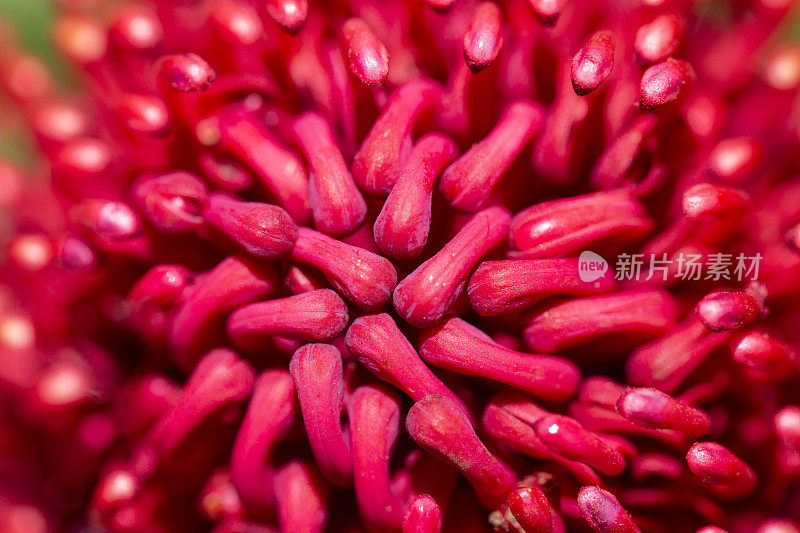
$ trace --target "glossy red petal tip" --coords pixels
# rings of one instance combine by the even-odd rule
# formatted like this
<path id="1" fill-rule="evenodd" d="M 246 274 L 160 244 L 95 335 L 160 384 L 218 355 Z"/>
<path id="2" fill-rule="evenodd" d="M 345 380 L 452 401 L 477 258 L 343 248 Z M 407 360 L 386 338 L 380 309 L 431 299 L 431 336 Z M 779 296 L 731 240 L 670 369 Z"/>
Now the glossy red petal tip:
<path id="1" fill-rule="evenodd" d="M 158 70 L 160 78 L 173 90 L 179 92 L 194 92 L 206 90 L 216 78 L 216 74 L 210 65 L 201 57 L 192 53 L 178 54 L 165 56 L 159 61 Z"/>
<path id="2" fill-rule="evenodd" d="M 601 31 L 592 35 L 586 43 L 571 60 L 571 79 L 573 88 L 576 94 L 583 96 L 595 90 L 611 75 L 614 66 L 615 44 L 615 38 L 613 33 L 609 31 Z"/>
<path id="3" fill-rule="evenodd" d="M 687 453 L 686 459 L 692 473 L 699 477 L 703 483 L 710 487 L 721 497 L 735 499 L 746 497 L 755 489 L 757 481 L 756 473 L 743 461 L 722 445 L 712 442 L 701 442 L 693 445 Z"/>
<path id="4" fill-rule="evenodd" d="M 747 291 L 721 291 L 711 293 L 704 297 L 696 306 L 695 312 L 699 320 L 710 330 L 715 332 L 726 331 L 740 328 L 750 323 L 759 317 L 762 311 L 763 301 L 757 296 Z"/>
<path id="5" fill-rule="evenodd" d="M 501 30 L 502 20 L 502 14 L 498 5 L 493 2 L 483 2 L 476 7 L 469 25 L 462 39 L 465 59 L 470 69 L 475 73 L 480 71 L 487 67 L 496 59 L 502 44 Z"/>
<path id="6" fill-rule="evenodd" d="M 307 0 L 267 0 L 267 11 L 270 16 L 282 29 L 291 34 L 297 33 L 305 23 L 308 15 L 308 4 Z"/>
<path id="7" fill-rule="evenodd" d="M 647 111 L 656 109 L 678 99 L 688 88 L 694 77 L 694 71 L 686 61 L 669 58 L 650 67 L 642 75 L 639 92 L 640 100 L 639 104 L 642 109 Z"/>
<path id="8" fill-rule="evenodd" d="M 598 533 L 639 533 L 640 530 L 629 514 L 622 506 L 617 499 L 611 492 L 596 486 L 583 486 L 578 495 L 578 508 L 591 527 Z"/>
<path id="9" fill-rule="evenodd" d="M 361 18 L 351 18 L 346 21 L 342 27 L 342 33 L 346 57 L 351 71 L 365 86 L 374 87 L 382 85 L 389 73 L 389 55 L 387 49 L 370 28 Z"/>
<path id="10" fill-rule="evenodd" d="M 636 33 L 634 46 L 637 59 L 642 63 L 656 63 L 674 55 L 682 43 L 683 35 L 685 30 L 683 21 L 678 16 L 671 14 L 666 14 L 657 17 L 650 22 L 639 27 Z"/>

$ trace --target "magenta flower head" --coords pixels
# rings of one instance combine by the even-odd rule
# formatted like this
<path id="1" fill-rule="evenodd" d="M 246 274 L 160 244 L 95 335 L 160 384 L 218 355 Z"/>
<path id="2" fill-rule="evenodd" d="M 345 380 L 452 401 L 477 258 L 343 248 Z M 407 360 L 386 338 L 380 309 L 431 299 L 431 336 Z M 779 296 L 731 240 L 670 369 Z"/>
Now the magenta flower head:
<path id="1" fill-rule="evenodd" d="M 275 0 L 54 1 L 51 35 L 73 84 L 17 43 L 14 26 L 0 19 L 0 144 L 16 162 L 0 161 L 0 532 L 105 531 L 112 533 L 342 533 L 529 533 L 674 531 L 796 533 L 800 487 L 800 410 L 798 397 L 800 331 L 800 164 L 800 45 L 791 41 L 794 0 L 636 1 L 498 0 Z"/>

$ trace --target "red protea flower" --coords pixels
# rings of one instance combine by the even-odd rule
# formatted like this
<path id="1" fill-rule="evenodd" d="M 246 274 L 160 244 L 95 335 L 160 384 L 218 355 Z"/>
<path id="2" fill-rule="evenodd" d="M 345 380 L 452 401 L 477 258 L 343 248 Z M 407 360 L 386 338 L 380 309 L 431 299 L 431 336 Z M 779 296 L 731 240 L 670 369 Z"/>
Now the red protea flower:
<path id="1" fill-rule="evenodd" d="M 9 30 L 0 32 L 0 83 L 3 133 L 25 125 L 34 157 L 28 166 L 0 160 L 0 532 L 105 531 L 120 533 L 247 533 L 633 532 L 800 532 L 800 311 L 800 162 L 800 46 L 783 40 L 793 0 L 598 0 L 397 0 L 135 1 L 60 0 L 52 34 L 77 83 L 63 89 L 42 61 L 16 46 Z"/>

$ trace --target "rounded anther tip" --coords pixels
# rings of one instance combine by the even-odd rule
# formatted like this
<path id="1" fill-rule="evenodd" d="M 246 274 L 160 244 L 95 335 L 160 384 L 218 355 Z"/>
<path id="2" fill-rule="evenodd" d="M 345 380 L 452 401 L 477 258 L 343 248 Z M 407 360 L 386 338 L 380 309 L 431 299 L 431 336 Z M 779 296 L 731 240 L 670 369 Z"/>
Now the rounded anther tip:
<path id="1" fill-rule="evenodd" d="M 193 53 L 167 55 L 162 58 L 159 64 L 159 74 L 172 90 L 179 92 L 197 92 L 206 90 L 216 80 L 216 74 L 213 68 L 201 57 Z"/>

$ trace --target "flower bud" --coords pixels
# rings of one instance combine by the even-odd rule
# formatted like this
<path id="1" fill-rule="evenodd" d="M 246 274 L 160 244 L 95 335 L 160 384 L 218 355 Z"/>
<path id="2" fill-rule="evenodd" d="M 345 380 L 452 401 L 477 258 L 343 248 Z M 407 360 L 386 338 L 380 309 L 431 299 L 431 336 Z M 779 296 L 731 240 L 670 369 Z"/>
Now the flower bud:
<path id="1" fill-rule="evenodd" d="M 495 188 L 518 155 L 540 128 L 543 122 L 541 106 L 528 101 L 517 101 L 508 106 L 491 132 L 483 139 L 471 147 L 445 170 L 440 181 L 439 188 L 452 207 L 466 211 L 476 211 L 484 206 Z"/>
<path id="2" fill-rule="evenodd" d="M 586 43 L 571 60 L 571 79 L 573 88 L 576 94 L 583 96 L 595 90 L 611 75 L 614 66 L 615 44 L 614 34 L 609 31 L 601 31 L 592 35 Z"/>
<path id="3" fill-rule="evenodd" d="M 462 291 L 469 273 L 482 256 L 486 254 L 506 237 L 510 215 L 504 208 L 492 207 L 475 214 L 463 228 L 436 254 L 411 273 L 398 284 L 393 295 L 393 304 L 398 313 L 407 321 L 415 326 L 422 327 L 438 322 L 444 315 Z"/>
<path id="4" fill-rule="evenodd" d="M 551 450 L 569 459 L 581 462 L 593 467 L 604 474 L 613 476 L 621 474 L 627 465 L 623 456 L 613 448 L 606 444 L 599 436 L 584 428 L 574 419 L 560 415 L 547 415 L 535 423 L 534 427 L 538 436 Z"/>
<path id="5" fill-rule="evenodd" d="M 267 338 L 278 335 L 306 341 L 324 341 L 332 339 L 344 331 L 349 319 L 346 303 L 331 289 L 320 289 L 297 295 L 245 305 L 232 312 L 227 323 L 227 336 L 235 346 L 250 347 Z"/>
<path id="6" fill-rule="evenodd" d="M 561 358 L 525 354 L 505 348 L 493 342 L 490 337 L 473 326 L 457 318 L 450 318 L 434 330 L 426 333 L 420 345 L 420 354 L 425 361 L 432 365 L 463 374 L 483 377 L 519 388 L 535 396 L 554 401 L 565 400 L 573 395 L 580 379 L 580 371 L 571 363 Z"/>
<path id="7" fill-rule="evenodd" d="M 406 419 L 406 429 L 413 440 L 433 453 L 446 458 L 462 471 L 473 486 L 482 502 L 489 507 L 498 506 L 517 482 L 517 478 L 513 471 L 488 451 L 475 432 L 469 420 L 457 404 L 445 396 L 429 395 L 412 406 Z"/>
<path id="8" fill-rule="evenodd" d="M 413 128 L 415 122 L 424 111 L 437 105 L 441 97 L 441 89 L 435 82 L 420 78 L 408 82 L 394 90 L 380 116 L 373 125 L 355 156 L 351 167 L 354 179 L 361 189 L 370 194 L 387 194 L 396 183 L 406 155 L 404 145 Z"/>
<path id="9" fill-rule="evenodd" d="M 680 431 L 694 438 L 699 438 L 706 434 L 710 428 L 711 421 L 708 415 L 702 411 L 692 407 L 656 389 L 640 388 L 638 389 L 629 389 L 620 396 L 617 402 L 617 410 L 627 418 L 637 424 L 658 429 L 672 429 Z"/>
<path id="10" fill-rule="evenodd" d="M 650 22 L 639 27 L 636 33 L 634 45 L 636 55 L 639 62 L 643 64 L 660 62 L 675 54 L 682 43 L 685 31 L 684 22 L 674 14 L 665 14 L 657 17 Z"/>
<path id="11" fill-rule="evenodd" d="M 319 268 L 330 283 L 348 299 L 358 306 L 367 309 L 376 309 L 388 300 L 397 282 L 397 275 L 393 266 L 387 259 L 358 247 L 349 245 L 308 228 L 301 227 L 298 231 L 298 236 L 291 253 L 291 259 Z"/>
<path id="12" fill-rule="evenodd" d="M 639 533 L 640 530 L 629 514 L 621 505 L 617 499 L 611 492 L 596 486 L 583 486 L 580 491 L 578 497 L 578 508 L 591 527 L 598 533 Z"/>
<path id="13" fill-rule="evenodd" d="M 220 193 L 211 194 L 203 210 L 203 218 L 209 224 L 225 234 L 252 255 L 260 259 L 272 259 L 286 255 L 291 250 L 298 235 L 297 226 L 287 212 L 277 206 L 255 202 L 243 202 Z"/>
<path id="14" fill-rule="evenodd" d="M 434 133 L 422 137 L 413 148 L 405 165 L 374 223 L 373 231 L 376 244 L 386 255 L 400 259 L 407 259 L 415 257 L 421 253 L 425 246 L 430 232 L 432 195 L 435 181 L 443 168 L 455 158 L 458 150 L 453 140 L 443 135 Z"/>
<path id="15" fill-rule="evenodd" d="M 158 175 L 143 175 L 134 183 L 132 195 L 139 208 L 147 217 L 153 225 L 165 231 L 183 232 L 197 228 L 203 222 L 202 211 L 207 199 L 208 190 L 204 183 L 194 175 L 184 171 L 177 171 Z"/>
<path id="16" fill-rule="evenodd" d="M 704 484 L 708 486 L 720 497 L 728 499 L 739 499 L 747 496 L 755 489 L 757 481 L 756 475 L 750 466 L 721 445 L 711 442 L 701 442 L 693 445 L 687 453 L 686 459 L 690 469 Z"/>
<path id="17" fill-rule="evenodd" d="M 640 85 L 640 100 L 639 104 L 642 109 L 648 111 L 653 110 L 676 100 L 687 91 L 690 84 L 695 77 L 692 67 L 686 61 L 669 58 L 650 67 L 643 73 Z"/>
<path id="18" fill-rule="evenodd" d="M 364 85 L 371 87 L 379 86 L 383 84 L 389 72 L 389 55 L 384 45 L 372 31 L 364 20 L 357 18 L 351 18 L 346 21 L 342 27 L 342 34 L 344 43 L 345 53 L 350 70 Z"/>
<path id="19" fill-rule="evenodd" d="M 502 14 L 499 7 L 494 2 L 486 1 L 477 5 L 467 29 L 462 38 L 465 59 L 472 72 L 476 73 L 490 65 L 495 60 L 502 44 L 501 30 Z"/>

